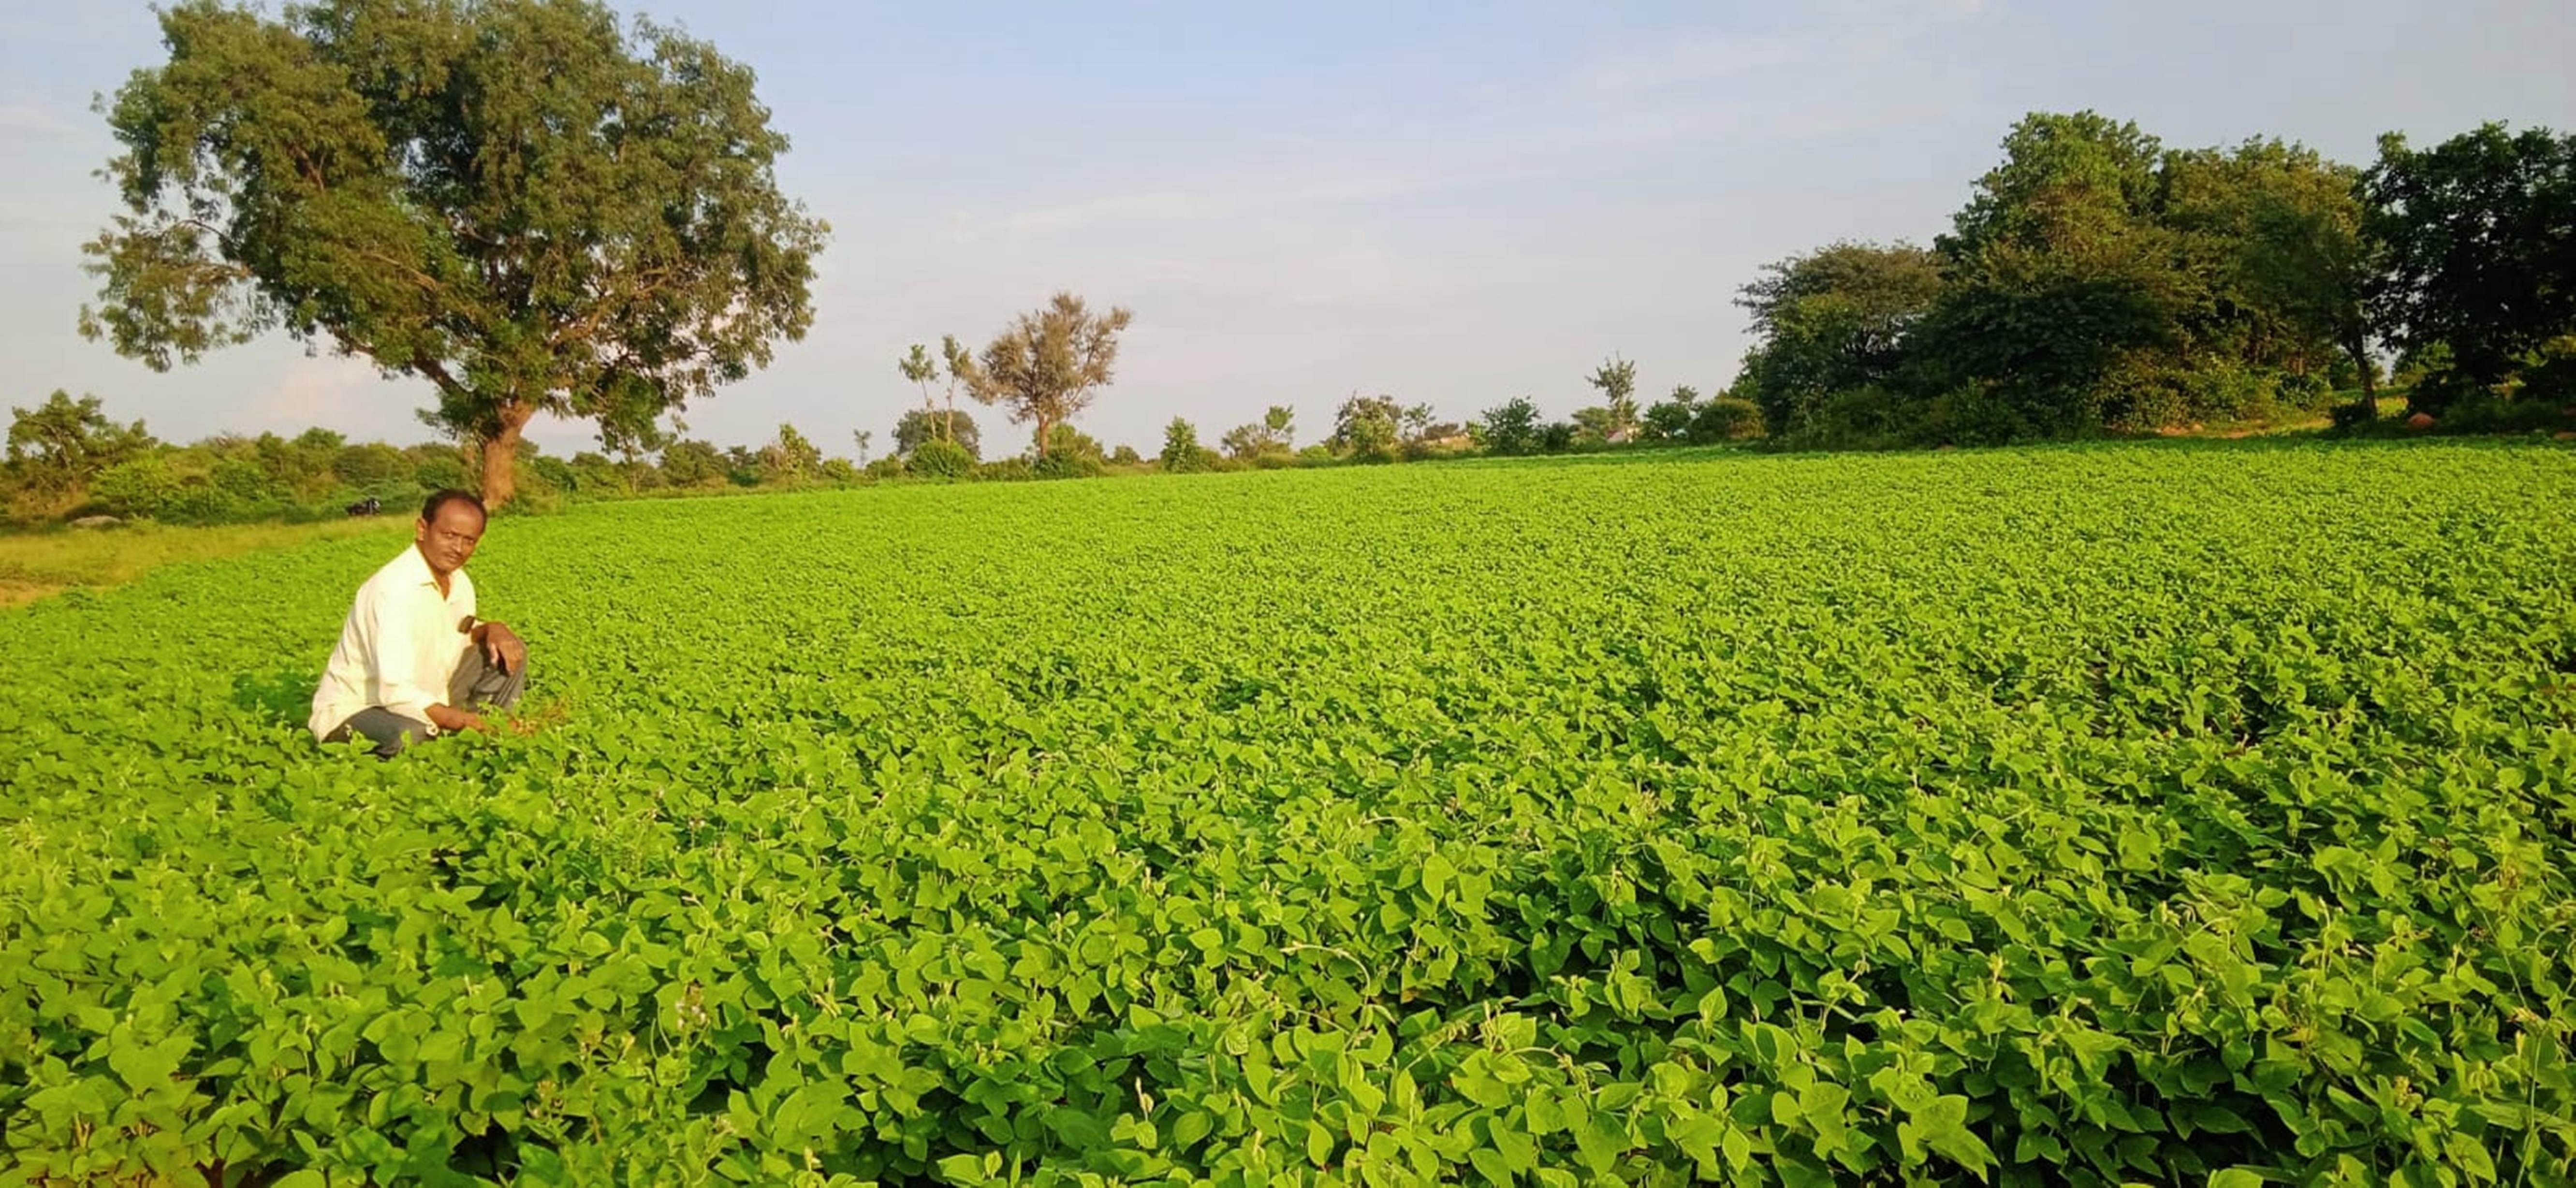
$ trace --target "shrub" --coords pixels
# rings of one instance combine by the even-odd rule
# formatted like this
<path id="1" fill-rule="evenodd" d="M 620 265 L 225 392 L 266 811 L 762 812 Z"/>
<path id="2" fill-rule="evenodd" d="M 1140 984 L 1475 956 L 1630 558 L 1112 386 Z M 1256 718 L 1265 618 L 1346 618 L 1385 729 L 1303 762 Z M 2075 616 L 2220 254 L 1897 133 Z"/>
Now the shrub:
<path id="1" fill-rule="evenodd" d="M 958 442 L 934 438 L 918 443 L 905 463 L 906 470 L 913 475 L 932 478 L 951 479 L 967 476 L 976 468 L 976 462 L 971 452 Z"/>
<path id="2" fill-rule="evenodd" d="M 1765 435 L 1765 423 L 1759 407 L 1749 400 L 1728 396 L 1719 396 L 1698 407 L 1691 415 L 1687 431 L 1689 440 L 1698 443 L 1751 440 Z"/>
<path id="3" fill-rule="evenodd" d="M 1507 456 L 1530 453 L 1542 446 L 1538 409 L 1529 397 L 1514 398 L 1486 411 L 1479 420 L 1470 426 L 1471 435 L 1488 453 Z"/>
<path id="4" fill-rule="evenodd" d="M 1096 452 L 1089 454 L 1071 453 L 1051 454 L 1037 459 L 1030 465 L 1033 477 L 1047 479 L 1095 477 L 1105 472 L 1105 462 Z"/>
<path id="5" fill-rule="evenodd" d="M 181 506 L 185 485 L 166 457 L 159 454 L 145 454 L 111 466 L 93 480 L 90 487 L 91 496 L 107 513 L 127 518 L 166 518 Z"/>
<path id="6" fill-rule="evenodd" d="M 1925 404 L 1911 435 L 1915 443 L 1928 445 L 1997 446 L 2036 435 L 2022 411 L 1989 384 L 1968 383 L 1944 393 Z"/>

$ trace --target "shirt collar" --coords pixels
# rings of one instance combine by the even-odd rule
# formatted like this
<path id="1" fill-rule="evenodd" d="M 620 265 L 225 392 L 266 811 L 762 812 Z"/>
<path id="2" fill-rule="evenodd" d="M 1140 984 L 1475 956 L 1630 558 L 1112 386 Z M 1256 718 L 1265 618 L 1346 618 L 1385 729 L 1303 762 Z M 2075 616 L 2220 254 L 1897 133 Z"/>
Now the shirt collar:
<path id="1" fill-rule="evenodd" d="M 396 559 L 395 565 L 399 567 L 406 582 L 436 587 L 436 576 L 416 542 L 404 549 L 401 556 Z"/>

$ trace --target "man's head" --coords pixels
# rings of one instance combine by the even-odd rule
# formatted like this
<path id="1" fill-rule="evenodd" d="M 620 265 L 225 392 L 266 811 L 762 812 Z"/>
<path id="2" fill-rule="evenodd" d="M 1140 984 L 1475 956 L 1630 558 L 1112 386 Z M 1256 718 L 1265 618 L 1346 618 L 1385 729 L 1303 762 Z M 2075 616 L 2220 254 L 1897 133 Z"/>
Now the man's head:
<path id="1" fill-rule="evenodd" d="M 443 576 L 461 568 L 471 556 L 484 530 L 486 517 L 484 505 L 475 494 L 453 489 L 443 489 L 428 495 L 416 524 L 415 541 L 424 559 L 436 574 Z"/>

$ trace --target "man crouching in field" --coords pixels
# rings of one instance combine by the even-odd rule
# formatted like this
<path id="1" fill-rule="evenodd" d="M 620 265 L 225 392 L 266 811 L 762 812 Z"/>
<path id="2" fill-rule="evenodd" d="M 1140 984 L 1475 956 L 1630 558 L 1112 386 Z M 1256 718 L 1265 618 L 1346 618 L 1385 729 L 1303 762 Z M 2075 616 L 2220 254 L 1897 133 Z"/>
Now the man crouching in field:
<path id="1" fill-rule="evenodd" d="M 441 490 L 427 497 L 415 529 L 415 543 L 362 584 L 315 696 L 308 727 L 325 744 L 363 737 L 380 757 L 391 757 L 410 743 L 445 732 L 484 728 L 478 708 L 514 706 L 525 684 L 525 642 L 501 623 L 477 620 L 473 582 L 463 571 L 485 528 L 486 512 L 478 497 L 458 490 Z"/>

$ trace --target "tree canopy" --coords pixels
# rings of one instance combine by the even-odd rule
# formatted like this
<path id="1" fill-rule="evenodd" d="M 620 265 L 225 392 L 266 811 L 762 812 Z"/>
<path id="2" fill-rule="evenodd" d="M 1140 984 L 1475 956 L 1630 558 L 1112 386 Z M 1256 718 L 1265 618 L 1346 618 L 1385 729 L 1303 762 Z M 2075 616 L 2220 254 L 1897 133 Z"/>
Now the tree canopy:
<path id="1" fill-rule="evenodd" d="M 114 98 L 108 121 L 123 150 L 106 168 L 127 207 L 87 249 L 102 290 L 82 329 L 160 370 L 273 329 L 432 383 L 438 400 L 424 418 L 481 448 L 485 500 L 507 500 L 520 430 L 538 413 L 628 424 L 674 410 L 769 362 L 777 339 L 798 339 L 811 323 L 809 286 L 828 228 L 779 191 L 773 163 L 788 146 L 753 93 L 753 73 L 704 42 L 643 20 L 628 25 L 590 0 L 318 0 L 275 15 L 214 0 L 186 0 L 159 14 L 168 61 L 136 72 Z"/>
<path id="2" fill-rule="evenodd" d="M 1054 428 L 1088 407 L 1099 388 L 1112 382 L 1120 335 L 1133 319 L 1130 310 L 1114 307 L 1102 314 L 1092 314 L 1083 298 L 1069 292 L 1057 292 L 1046 307 L 1020 315 L 985 347 L 979 366 L 963 380 L 972 396 L 984 404 L 1000 406 L 1014 423 L 1034 422 L 1037 453 L 1042 460 L 1056 451 Z"/>
<path id="3" fill-rule="evenodd" d="M 2576 333 L 2576 137 L 2534 127 L 2515 134 L 2499 124 L 2488 124 L 2430 148 L 2413 150 L 2399 134 L 2382 138 L 2379 161 L 2367 176 L 2370 232 L 2386 248 L 2385 281 L 2377 301 L 2391 333 L 2409 352 L 2423 358 L 2439 348 L 2448 358 L 2426 386 L 2427 404 L 2439 408 L 2466 390 L 2491 389 L 2533 368 L 2544 345 Z M 2575 383 L 2550 395 L 2576 396 Z"/>

